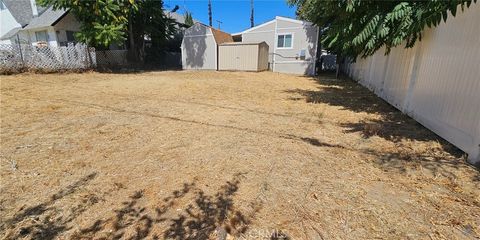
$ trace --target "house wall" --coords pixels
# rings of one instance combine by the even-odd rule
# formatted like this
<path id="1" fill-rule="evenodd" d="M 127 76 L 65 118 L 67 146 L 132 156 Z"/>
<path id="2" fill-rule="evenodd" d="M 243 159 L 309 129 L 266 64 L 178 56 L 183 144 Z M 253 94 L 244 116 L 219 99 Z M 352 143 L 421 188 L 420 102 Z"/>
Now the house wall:
<path id="1" fill-rule="evenodd" d="M 315 59 L 317 45 L 318 29 L 317 27 L 309 24 L 292 21 L 284 20 L 281 18 L 276 18 L 275 20 L 260 27 L 258 27 L 248 30 L 242 34 L 242 42 L 260 42 L 265 41 L 269 47 L 269 68 L 276 72 L 312 75 L 315 74 Z M 277 48 L 277 38 L 279 34 L 284 34 L 290 32 L 293 36 L 293 44 L 291 49 L 281 49 Z M 304 49 L 306 53 L 305 60 L 299 59 L 300 50 Z"/>
<path id="2" fill-rule="evenodd" d="M 270 67 L 268 68 L 272 69 L 274 45 L 275 39 L 274 40 L 275 32 L 275 21 L 271 21 L 273 22 L 267 24 L 263 26 L 252 30 L 248 32 L 242 33 L 242 42 L 260 42 L 265 41 L 267 45 L 268 43 L 269 49 L 268 60 Z"/>
<path id="3" fill-rule="evenodd" d="M 480 66 L 480 33 L 477 26 L 480 21 L 480 4 L 473 4 L 463 12 L 458 8 L 456 17 L 449 15 L 446 23 L 441 23 L 437 28 L 425 30 L 421 42 L 417 42 L 413 48 L 404 50 L 404 45 L 394 48 L 388 56 L 384 56 L 384 51 L 380 50 L 372 56 L 347 65 L 345 70 L 347 74 L 372 90 L 378 95 L 431 130 L 467 153 L 470 162 L 480 164 Z"/>
<path id="4" fill-rule="evenodd" d="M 217 47 L 212 31 L 207 27 L 198 23 L 193 26 L 185 31 L 181 46 L 182 56 L 182 68 L 185 69 L 210 70 L 217 70 L 216 63 L 217 58 L 216 57 Z"/>
<path id="5" fill-rule="evenodd" d="M 258 66 L 258 62 L 259 44 L 229 44 L 227 45 L 220 45 L 218 53 L 219 60 L 218 64 L 218 70 L 232 70 L 255 71 L 259 71 Z"/>
<path id="6" fill-rule="evenodd" d="M 277 19 L 275 42 L 275 53 L 274 60 L 275 64 L 274 71 L 278 72 L 293 73 L 297 74 L 314 75 L 315 73 L 314 65 L 315 65 L 317 42 L 318 28 L 314 25 L 289 21 L 281 19 Z M 278 39 L 278 36 L 283 34 L 292 34 L 293 38 L 292 40 L 293 44 L 292 48 L 286 49 L 282 48 L 278 48 L 276 44 Z M 305 49 L 305 60 L 300 59 L 300 51 Z"/>
<path id="7" fill-rule="evenodd" d="M 80 29 L 81 25 L 79 21 L 77 21 L 75 17 L 72 13 L 69 13 L 61 19 L 54 27 L 57 37 L 58 42 L 63 44 L 63 43 L 67 42 L 67 36 L 66 31 L 71 31 L 76 32 L 80 31 Z"/>
<path id="8" fill-rule="evenodd" d="M 33 44 L 34 46 L 39 44 L 39 43 L 36 38 L 36 34 L 34 33 L 41 31 L 47 31 L 47 42 L 49 46 L 59 46 L 57 39 L 57 35 L 55 31 L 54 27 L 49 26 L 49 27 L 38 28 L 36 29 L 22 30 L 21 33 L 23 33 L 19 36 L 22 36 L 21 41 L 24 42 L 29 42 Z"/>

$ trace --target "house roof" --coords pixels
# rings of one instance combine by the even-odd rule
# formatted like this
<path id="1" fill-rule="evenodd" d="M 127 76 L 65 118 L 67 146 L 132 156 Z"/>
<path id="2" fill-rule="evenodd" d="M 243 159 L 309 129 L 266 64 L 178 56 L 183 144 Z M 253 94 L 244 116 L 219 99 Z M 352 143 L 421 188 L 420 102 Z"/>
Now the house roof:
<path id="1" fill-rule="evenodd" d="M 244 33 L 246 33 L 259 28 L 275 22 L 277 20 L 289 21 L 290 22 L 302 24 L 309 25 L 313 25 L 311 22 L 294 19 L 286 17 L 278 16 L 276 16 L 275 19 L 273 19 L 264 23 L 261 24 L 245 30 L 241 32 L 231 34 L 234 36 L 240 35 Z"/>
<path id="2" fill-rule="evenodd" d="M 182 15 L 176 12 L 171 12 L 167 10 L 164 10 L 165 15 L 173 19 L 177 22 L 183 24 L 185 24 L 185 19 L 184 15 Z M 193 18 L 193 23 L 197 23 L 198 21 L 194 19 Z"/>
<path id="3" fill-rule="evenodd" d="M 32 8 L 30 1 L 31 0 L 2 0 L 5 5 L 8 9 L 17 22 L 23 27 L 28 24 L 33 17 Z"/>
<path id="4" fill-rule="evenodd" d="M 37 17 L 34 17 L 30 22 L 24 29 L 28 30 L 29 29 L 39 28 L 44 27 L 51 26 L 55 25 L 58 21 L 59 20 L 68 13 L 68 10 L 65 10 L 61 9 L 55 10 L 54 11 L 52 7 L 48 7 L 42 14 Z"/>
<path id="5" fill-rule="evenodd" d="M 12 38 L 16 34 L 23 28 L 19 27 L 15 27 L 17 28 L 14 28 L 9 31 L 2 36 L 1 35 L 0 40 L 6 40 Z"/>

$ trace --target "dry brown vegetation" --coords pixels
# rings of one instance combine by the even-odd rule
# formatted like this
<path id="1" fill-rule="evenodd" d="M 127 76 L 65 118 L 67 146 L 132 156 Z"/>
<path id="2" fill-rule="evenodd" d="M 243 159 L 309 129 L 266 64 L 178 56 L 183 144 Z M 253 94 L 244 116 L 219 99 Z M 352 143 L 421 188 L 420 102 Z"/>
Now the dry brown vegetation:
<path id="1" fill-rule="evenodd" d="M 472 239 L 480 237 L 480 175 L 478 170 L 465 163 L 463 153 L 353 82 L 346 80 L 336 81 L 324 75 L 317 79 L 272 73 L 196 72 L 148 72 L 125 74 L 84 73 L 80 74 L 24 74 L 1 77 L 1 96 L 0 235 L 7 239 L 27 238 L 42 239 L 140 238 L 205 239 L 224 234 L 227 238 L 272 239 L 390 238 L 407 239 Z"/>

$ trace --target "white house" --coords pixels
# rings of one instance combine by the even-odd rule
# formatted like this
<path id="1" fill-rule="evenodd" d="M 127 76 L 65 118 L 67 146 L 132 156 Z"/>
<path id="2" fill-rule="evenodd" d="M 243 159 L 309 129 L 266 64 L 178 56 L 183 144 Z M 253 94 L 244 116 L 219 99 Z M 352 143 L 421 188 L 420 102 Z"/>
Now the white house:
<path id="1" fill-rule="evenodd" d="M 1 25 L 0 32 L 0 43 L 16 43 L 20 40 L 20 43 L 30 43 L 34 45 L 43 44 L 47 44 L 51 46 L 64 46 L 71 42 L 75 42 L 74 35 L 80 28 L 80 24 L 68 10 L 54 10 L 50 7 L 44 8 L 36 5 L 35 0 L 0 0 L 1 11 L 0 12 Z"/>
<path id="2" fill-rule="evenodd" d="M 265 41 L 269 46 L 269 65 L 271 70 L 275 72 L 279 72 L 310 75 L 315 75 L 319 31 L 318 27 L 309 22 L 278 16 L 270 21 L 238 33 L 232 34 L 235 41 L 250 42 L 258 42 Z"/>
<path id="3" fill-rule="evenodd" d="M 227 42 L 258 43 L 265 42 L 268 46 L 269 51 L 268 55 L 269 68 L 271 71 L 304 75 L 316 75 L 316 61 L 318 57 L 317 51 L 319 28 L 309 22 L 282 17 L 277 17 L 270 21 L 236 34 L 231 35 L 200 23 L 197 23 L 186 30 L 182 43 L 182 61 L 183 69 L 203 69 L 218 70 L 219 50 L 218 45 Z"/>

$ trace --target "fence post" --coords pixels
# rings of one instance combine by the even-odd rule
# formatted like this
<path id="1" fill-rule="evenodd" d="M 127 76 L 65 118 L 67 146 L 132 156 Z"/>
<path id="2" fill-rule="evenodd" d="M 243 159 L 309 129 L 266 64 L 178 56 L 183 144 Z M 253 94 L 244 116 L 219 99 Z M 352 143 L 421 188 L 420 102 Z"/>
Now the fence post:
<path id="1" fill-rule="evenodd" d="M 21 43 L 20 42 L 19 33 L 16 34 L 17 38 L 17 42 L 19 49 L 21 59 L 22 63 L 22 67 L 25 67 L 25 62 L 24 57 L 22 51 Z"/>
<path id="2" fill-rule="evenodd" d="M 90 65 L 89 67 L 93 68 L 94 66 L 90 51 L 89 47 L 87 46 L 89 45 L 86 45 L 87 57 L 88 57 L 89 65 Z"/>

